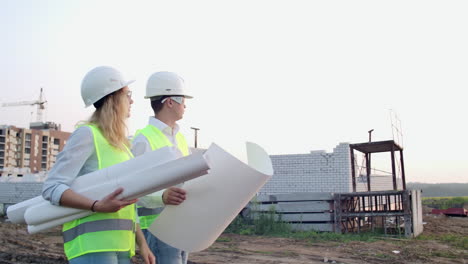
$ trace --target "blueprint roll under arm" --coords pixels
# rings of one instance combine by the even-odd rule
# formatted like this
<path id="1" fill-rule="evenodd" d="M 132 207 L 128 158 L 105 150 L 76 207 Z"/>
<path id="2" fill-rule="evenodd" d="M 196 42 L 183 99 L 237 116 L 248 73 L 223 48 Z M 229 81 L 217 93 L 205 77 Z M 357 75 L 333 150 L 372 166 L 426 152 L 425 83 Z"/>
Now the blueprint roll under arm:
<path id="1" fill-rule="evenodd" d="M 141 197 L 148 194 L 198 177 L 207 174 L 210 167 L 204 156 L 200 153 L 196 153 L 185 157 L 179 158 L 177 152 L 171 147 L 166 147 L 145 154 L 125 162 L 114 165 L 107 168 L 84 175 L 76 179 L 70 188 L 77 192 L 91 199 L 101 199 L 106 195 L 120 187 L 124 188 L 123 193 L 118 198 L 131 199 Z M 16 205 L 7 211 L 8 216 L 12 215 L 15 223 L 27 223 L 29 232 L 34 233 L 48 229 L 66 222 L 92 214 L 91 211 L 52 205 L 39 196 Z"/>

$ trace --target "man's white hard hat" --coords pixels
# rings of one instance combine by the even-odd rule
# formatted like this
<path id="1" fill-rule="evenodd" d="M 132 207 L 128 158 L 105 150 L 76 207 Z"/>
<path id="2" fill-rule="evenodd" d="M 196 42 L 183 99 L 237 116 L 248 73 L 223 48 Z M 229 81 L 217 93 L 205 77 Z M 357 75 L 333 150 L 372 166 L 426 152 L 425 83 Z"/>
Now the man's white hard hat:
<path id="1" fill-rule="evenodd" d="M 108 66 L 99 66 L 89 71 L 85 76 L 82 81 L 81 86 L 81 95 L 86 107 L 87 107 L 95 103 L 104 97 L 134 82 L 134 80 L 126 81 L 120 71 Z"/>
<path id="2" fill-rule="evenodd" d="M 146 92 L 145 98 L 150 98 L 155 97 L 166 96 L 164 95 L 171 96 L 176 95 L 183 96 L 186 98 L 194 98 L 187 94 L 185 89 L 184 80 L 179 76 L 172 72 L 162 71 L 158 72 L 152 74 L 147 81 Z"/>

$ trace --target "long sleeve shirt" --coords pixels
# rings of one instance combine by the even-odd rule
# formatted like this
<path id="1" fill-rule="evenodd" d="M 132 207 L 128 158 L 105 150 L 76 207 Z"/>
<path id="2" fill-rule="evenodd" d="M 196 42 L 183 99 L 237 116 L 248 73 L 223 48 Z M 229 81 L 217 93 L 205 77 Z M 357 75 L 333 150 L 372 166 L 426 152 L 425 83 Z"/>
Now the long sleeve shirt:
<path id="1" fill-rule="evenodd" d="M 43 194 L 44 199 L 48 200 L 55 205 L 59 205 L 63 192 L 70 188 L 70 186 L 76 178 L 88 173 L 98 170 L 98 161 L 94 145 L 93 133 L 89 127 L 81 126 L 72 133 L 67 142 L 63 150 L 57 155 L 57 159 L 55 164 L 49 172 L 47 178 L 44 182 L 42 196 Z"/>
<path id="2" fill-rule="evenodd" d="M 169 126 L 161 121 L 154 117 L 149 117 L 149 124 L 159 129 L 167 138 L 173 145 L 173 146 L 177 146 L 177 151 L 179 146 L 176 139 L 176 135 L 179 131 L 179 127 L 176 123 L 174 129 Z M 134 139 L 132 143 L 132 147 L 131 151 L 135 157 L 139 156 L 147 152 L 152 151 L 150 143 L 147 139 L 143 134 L 138 134 Z M 160 190 L 160 191 L 153 193 L 139 199 L 138 205 L 148 208 L 154 208 L 163 207 L 164 205 L 162 198 L 162 195 L 165 190 Z M 181 158 L 183 153 L 180 153 Z"/>

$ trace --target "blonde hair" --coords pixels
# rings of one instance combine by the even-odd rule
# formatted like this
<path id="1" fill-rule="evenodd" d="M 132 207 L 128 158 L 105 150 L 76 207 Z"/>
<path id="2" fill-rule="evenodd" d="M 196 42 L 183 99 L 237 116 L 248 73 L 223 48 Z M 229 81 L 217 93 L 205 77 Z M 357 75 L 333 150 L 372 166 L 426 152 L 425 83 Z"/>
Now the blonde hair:
<path id="1" fill-rule="evenodd" d="M 97 108 L 90 118 L 87 123 L 95 125 L 99 128 L 102 134 L 107 140 L 109 144 L 120 150 L 126 151 L 125 146 L 129 148 L 130 143 L 127 137 L 127 131 L 126 120 L 128 116 L 129 107 L 127 95 L 121 89 L 106 96 L 101 106 Z"/>

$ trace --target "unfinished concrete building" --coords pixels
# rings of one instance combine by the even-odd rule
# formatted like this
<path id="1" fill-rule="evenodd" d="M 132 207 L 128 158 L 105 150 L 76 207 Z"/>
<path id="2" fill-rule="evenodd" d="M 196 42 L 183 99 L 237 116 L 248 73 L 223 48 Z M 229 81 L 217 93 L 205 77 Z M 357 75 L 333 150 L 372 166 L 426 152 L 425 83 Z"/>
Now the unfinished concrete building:
<path id="1" fill-rule="evenodd" d="M 30 173 L 36 173 L 42 171 L 48 171 L 55 163 L 57 154 L 62 150 L 71 133 L 60 130 L 60 125 L 49 122 L 35 125 L 28 129 L 7 125 L 0 126 L 0 172 L 2 175 L 12 173 L 15 168 L 28 168 Z"/>

